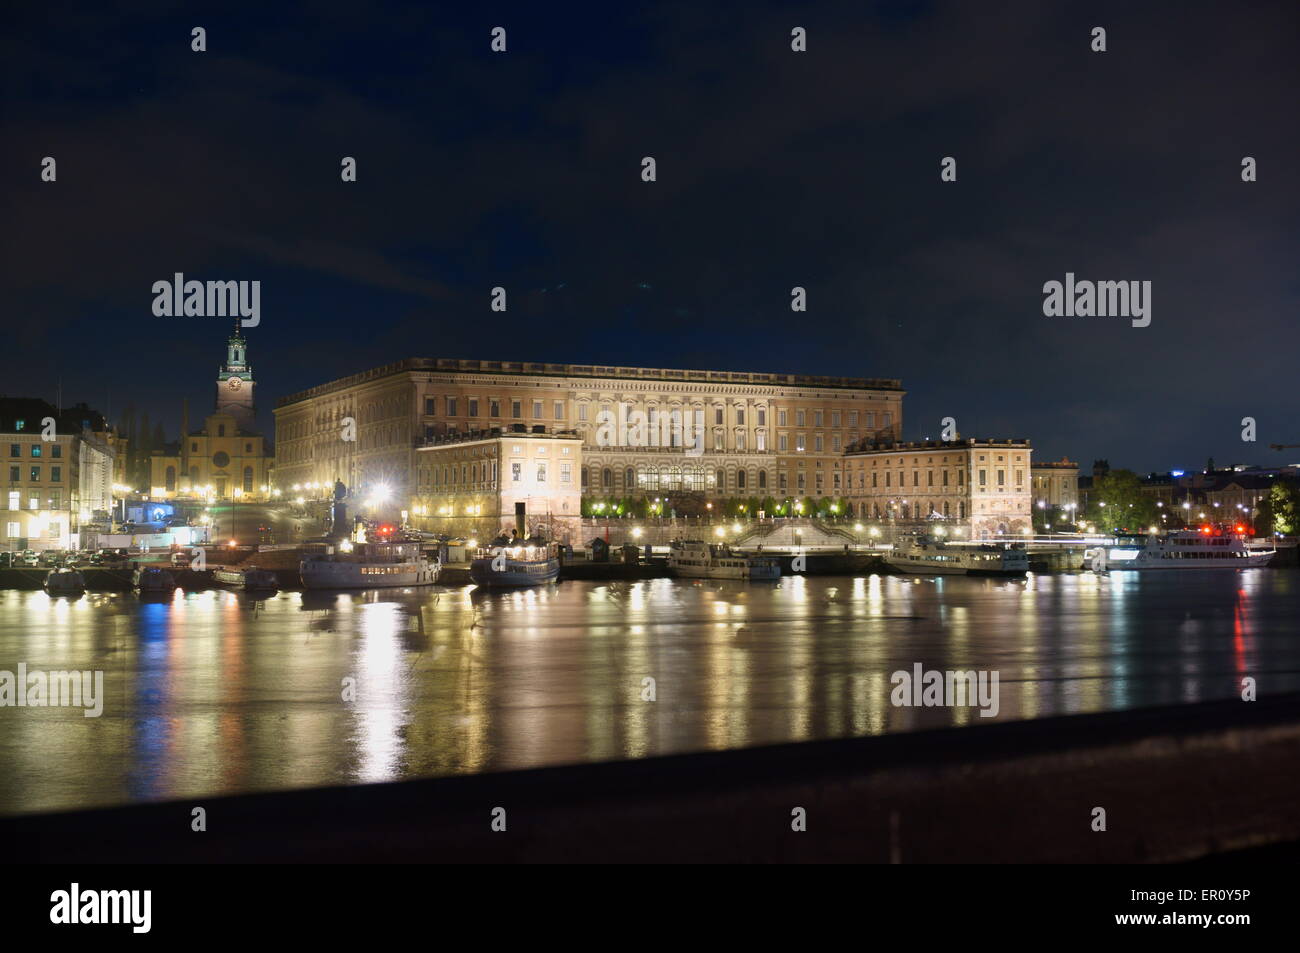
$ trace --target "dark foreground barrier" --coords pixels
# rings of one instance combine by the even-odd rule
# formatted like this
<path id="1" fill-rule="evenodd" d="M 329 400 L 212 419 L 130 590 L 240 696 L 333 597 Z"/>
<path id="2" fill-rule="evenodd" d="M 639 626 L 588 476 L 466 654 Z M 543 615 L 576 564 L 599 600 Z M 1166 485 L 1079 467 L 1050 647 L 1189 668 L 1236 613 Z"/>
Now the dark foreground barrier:
<path id="1" fill-rule="evenodd" d="M 1179 861 L 1300 841 L 1300 695 L 1252 702 L 1224 702 L 611 763 L 375 785 L 191 800 L 94 811 L 0 819 L 0 840 L 10 857 L 51 862 L 611 861 L 1120 862 Z M 191 831 L 194 807 L 206 809 L 206 832 Z M 504 809 L 505 831 L 492 830 L 496 808 Z M 793 830 L 797 808 L 806 813 L 806 831 Z M 1105 810 L 1105 830 L 1097 830 L 1096 808 Z"/>

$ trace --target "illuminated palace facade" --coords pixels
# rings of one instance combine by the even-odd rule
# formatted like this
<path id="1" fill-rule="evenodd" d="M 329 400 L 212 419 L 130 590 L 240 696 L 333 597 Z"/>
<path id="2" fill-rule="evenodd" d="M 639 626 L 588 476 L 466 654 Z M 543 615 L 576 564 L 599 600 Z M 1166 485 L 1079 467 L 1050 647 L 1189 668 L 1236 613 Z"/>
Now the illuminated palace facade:
<path id="1" fill-rule="evenodd" d="M 845 467 L 851 511 L 861 519 L 915 521 L 946 520 L 969 529 L 972 537 L 985 538 L 1028 532 L 1031 528 L 1032 484 L 1032 447 L 1027 439 L 956 439 L 947 441 L 935 440 L 918 442 L 866 441 L 846 453 Z"/>
<path id="2" fill-rule="evenodd" d="M 845 497 L 845 449 L 861 440 L 893 440 L 901 434 L 903 389 L 899 380 L 826 377 L 763 373 L 443 359 L 409 359 L 321 385 L 281 399 L 275 411 L 276 484 L 288 496 L 295 487 L 320 489 L 340 480 L 362 498 L 385 497 L 397 509 L 436 513 L 450 506 L 456 488 L 432 480 L 444 472 L 435 445 L 455 454 L 454 446 L 476 434 L 491 438 L 494 432 L 575 435 L 581 452 L 573 452 L 572 486 L 585 496 L 608 498 L 667 496 L 686 493 L 710 497 Z M 485 486 L 480 476 L 476 492 L 506 492 L 498 465 L 494 486 Z"/>

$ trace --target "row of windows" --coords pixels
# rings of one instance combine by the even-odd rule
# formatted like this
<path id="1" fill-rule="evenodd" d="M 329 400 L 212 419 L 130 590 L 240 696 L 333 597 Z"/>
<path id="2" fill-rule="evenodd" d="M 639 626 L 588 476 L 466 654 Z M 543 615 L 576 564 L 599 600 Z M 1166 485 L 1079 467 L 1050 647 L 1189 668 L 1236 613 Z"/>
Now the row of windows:
<path id="1" fill-rule="evenodd" d="M 458 417 L 462 415 L 471 418 L 480 417 L 480 398 L 443 397 L 444 417 Z M 506 402 L 500 399 L 490 398 L 485 401 L 488 418 L 501 418 Z M 523 419 L 524 401 L 519 399 L 513 399 L 508 402 L 511 419 Z M 531 403 L 532 419 L 545 419 L 546 401 L 534 399 Z M 565 402 L 556 400 L 551 402 L 552 415 L 550 419 L 560 421 L 565 419 Z M 436 416 L 438 397 L 425 397 L 424 402 L 424 415 L 429 416 Z"/>
<path id="2" fill-rule="evenodd" d="M 51 490 L 46 500 L 49 509 L 59 509 L 62 504 L 62 496 L 60 490 Z M 20 491 L 8 491 L 8 510 L 18 510 L 22 508 Z M 28 509 L 35 510 L 40 508 L 40 498 L 28 495 Z M 12 533 L 9 535 L 18 535 Z"/>
<path id="3" fill-rule="evenodd" d="M 34 465 L 29 468 L 29 482 L 41 482 L 42 466 Z M 49 473 L 49 482 L 62 482 L 62 466 L 51 466 Z M 21 466 L 9 466 L 9 483 L 21 482 Z"/>
<path id="4" fill-rule="evenodd" d="M 37 458 L 43 456 L 43 449 L 42 444 L 38 443 L 29 444 L 29 455 L 33 458 Z M 57 459 L 62 458 L 62 446 L 57 443 L 51 443 L 49 447 L 50 451 L 50 457 Z M 12 458 L 18 458 L 23 456 L 22 449 L 22 445 L 18 443 L 11 443 L 9 456 Z"/>
<path id="5" fill-rule="evenodd" d="M 510 419 L 523 419 L 525 403 L 522 399 L 501 399 L 446 396 L 442 398 L 443 417 L 465 416 L 471 418 L 480 417 L 481 403 L 486 403 L 487 417 L 501 418 L 508 403 Z M 831 429 L 843 426 L 855 427 L 859 426 L 859 411 L 824 413 L 818 409 L 811 414 L 812 427 L 823 427 L 828 416 Z M 867 430 L 875 430 L 879 415 L 880 429 L 888 429 L 892 424 L 892 412 L 866 412 L 863 416 Z M 531 403 L 531 417 L 538 420 L 545 419 L 546 401 L 535 399 Z M 565 401 L 551 401 L 551 420 L 565 420 Z M 438 412 L 438 398 L 432 396 L 424 398 L 424 412 L 426 416 L 435 416 Z M 734 424 L 744 426 L 746 422 L 746 408 L 736 406 L 733 410 Z M 767 427 L 767 409 L 755 408 L 755 426 Z M 801 409 L 794 412 L 795 426 L 807 426 L 809 413 Z M 581 401 L 578 405 L 578 421 L 589 421 L 589 404 Z M 714 425 L 721 426 L 725 424 L 725 407 L 714 407 Z M 777 426 L 788 426 L 789 410 L 777 410 Z M 647 417 L 653 427 L 658 408 L 652 407 L 647 409 Z M 601 404 L 601 410 L 611 415 L 615 413 L 613 405 Z M 702 423 L 703 410 L 696 410 L 696 422 Z M 624 405 L 626 414 L 632 414 L 632 405 Z"/>
<path id="6" fill-rule="evenodd" d="M 463 463 L 458 466 L 444 466 L 420 470 L 421 482 L 434 487 L 489 484 L 495 486 L 497 479 L 497 464 L 484 462 L 481 466 L 476 463 Z M 531 470 L 538 485 L 548 483 L 549 466 L 546 461 L 535 461 Z M 559 485 L 563 486 L 572 484 L 572 463 L 559 463 L 558 468 Z M 509 464 L 511 481 L 517 483 L 524 479 L 525 467 L 521 460 Z"/>

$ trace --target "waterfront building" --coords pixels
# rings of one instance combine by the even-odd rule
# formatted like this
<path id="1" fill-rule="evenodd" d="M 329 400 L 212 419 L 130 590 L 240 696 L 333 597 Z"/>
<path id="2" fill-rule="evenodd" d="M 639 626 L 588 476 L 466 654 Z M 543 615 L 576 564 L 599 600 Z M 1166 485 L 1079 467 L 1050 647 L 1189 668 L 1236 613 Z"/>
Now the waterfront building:
<path id="1" fill-rule="evenodd" d="M 416 358 L 380 367 L 285 397 L 276 406 L 276 484 L 288 496 L 295 486 L 321 492 L 339 480 L 365 499 L 381 488 L 398 508 L 409 509 L 416 497 L 417 454 L 427 443 L 467 432 L 516 425 L 543 432 L 571 431 L 582 440 L 582 464 L 575 471 L 576 486 L 584 495 L 617 498 L 770 496 L 833 497 L 843 496 L 845 447 L 864 439 L 895 439 L 901 434 L 903 389 L 899 380 L 826 377 L 767 373 Z"/>
<path id="2" fill-rule="evenodd" d="M 583 466 L 583 440 L 574 432 L 530 432 L 522 424 L 505 431 L 498 427 L 488 431 L 448 434 L 434 438 L 416 451 L 416 485 L 408 517 L 416 528 L 487 540 L 514 525 L 516 506 L 522 503 L 529 531 L 540 523 L 548 526 L 547 536 L 559 539 L 575 537 L 581 506 L 580 474 Z"/>
<path id="3" fill-rule="evenodd" d="M 0 443 L 5 459 L 5 510 L 0 525 L 0 550 L 79 548 L 83 530 L 92 525 L 106 524 L 111 518 L 117 440 L 102 415 L 83 404 L 60 410 L 43 400 L 32 398 L 0 398 Z M 45 424 L 53 419 L 53 430 Z"/>
<path id="4" fill-rule="evenodd" d="M 1053 529 L 1074 529 L 1073 523 L 1077 516 L 1079 503 L 1079 487 L 1078 464 L 1063 457 L 1060 461 L 1033 463 L 1031 467 L 1032 504 L 1041 524 Z"/>
<path id="5" fill-rule="evenodd" d="M 155 499 L 186 498 L 255 501 L 269 498 L 273 458 L 255 424 L 254 379 L 246 342 L 237 323 L 227 342 L 226 361 L 219 367 L 213 413 L 207 416 L 200 430 L 190 432 L 187 408 L 183 414 L 181 439 L 163 450 L 154 452 L 150 461 L 150 496 Z"/>
<path id="6" fill-rule="evenodd" d="M 922 523 L 943 522 L 973 538 L 1019 535 L 1031 529 L 1031 443 L 1024 439 L 1001 440 L 966 438 L 948 441 L 932 440 L 917 442 L 870 441 L 854 446 L 845 454 L 846 492 L 854 518 Z"/>

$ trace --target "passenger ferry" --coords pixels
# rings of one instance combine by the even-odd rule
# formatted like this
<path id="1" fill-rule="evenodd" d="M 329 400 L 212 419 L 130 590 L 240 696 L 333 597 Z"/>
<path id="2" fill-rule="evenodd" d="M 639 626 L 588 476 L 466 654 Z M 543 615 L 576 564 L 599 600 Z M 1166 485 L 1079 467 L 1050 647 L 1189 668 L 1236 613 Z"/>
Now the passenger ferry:
<path id="1" fill-rule="evenodd" d="M 503 536 L 498 538 L 488 547 L 479 549 L 470 566 L 470 577 L 477 586 L 489 588 L 514 588 L 540 586 L 558 580 L 561 564 L 558 544 L 545 542 L 535 538 L 522 542 L 510 540 Z"/>
<path id="2" fill-rule="evenodd" d="M 883 560 L 888 566 L 906 573 L 926 574 L 1025 575 L 1029 567 L 1027 552 L 1017 544 L 950 545 L 941 540 L 925 535 L 901 536 L 891 552 L 884 554 Z"/>
<path id="3" fill-rule="evenodd" d="M 358 542 L 344 541 L 323 554 L 310 557 L 300 562 L 300 576 L 306 589 L 360 589 L 408 587 L 435 583 L 441 570 L 441 562 L 425 557 L 419 542 Z"/>
<path id="4" fill-rule="evenodd" d="M 676 540 L 671 543 L 668 558 L 668 567 L 674 575 L 686 578 L 741 579 L 753 581 L 774 581 L 780 579 L 781 574 L 779 561 L 774 557 L 754 556 L 732 551 L 726 544 L 709 544 L 694 540 Z"/>
<path id="5" fill-rule="evenodd" d="M 1267 566 L 1276 554 L 1276 549 L 1256 550 L 1247 547 L 1243 535 L 1217 535 L 1189 530 L 1164 535 L 1117 535 L 1115 545 L 1102 546 L 1089 551 L 1088 566 L 1096 571 L 1155 570 L 1159 569 L 1178 570 L 1222 568 L 1239 569 Z"/>
<path id="6" fill-rule="evenodd" d="M 213 580 L 219 584 L 246 590 L 274 590 L 279 588 L 278 578 L 274 572 L 251 566 L 243 568 L 231 567 L 226 567 L 215 570 L 213 574 Z"/>

